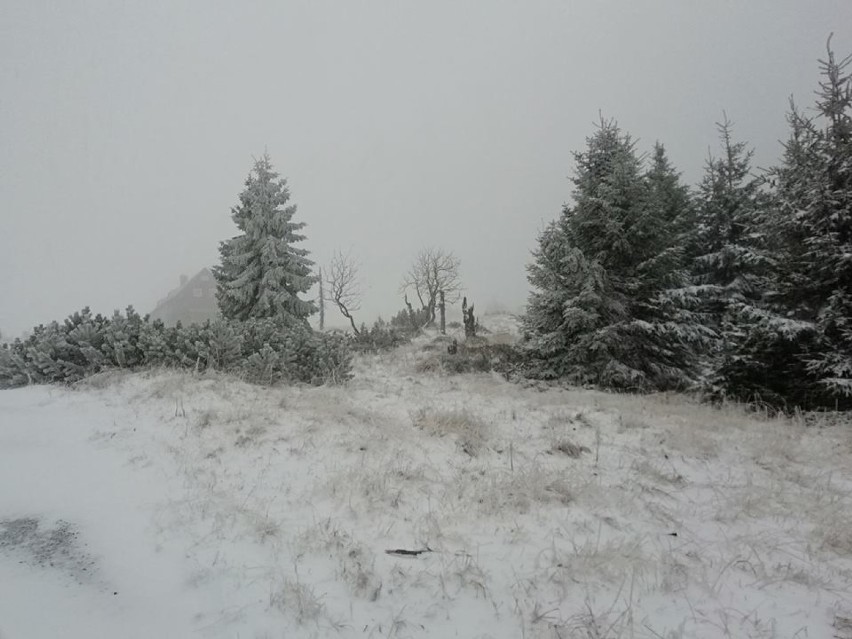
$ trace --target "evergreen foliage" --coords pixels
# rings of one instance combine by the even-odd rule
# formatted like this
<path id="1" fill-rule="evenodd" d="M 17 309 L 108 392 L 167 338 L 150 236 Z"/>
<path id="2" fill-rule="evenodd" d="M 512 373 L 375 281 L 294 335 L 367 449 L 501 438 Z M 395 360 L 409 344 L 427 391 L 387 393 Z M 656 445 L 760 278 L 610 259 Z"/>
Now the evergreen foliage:
<path id="1" fill-rule="evenodd" d="M 664 145 L 658 142 L 654 146 L 649 168 L 645 174 L 647 190 L 645 197 L 649 215 L 660 223 L 672 237 L 672 242 L 681 249 L 683 259 L 689 261 L 698 251 L 696 238 L 694 230 L 697 225 L 697 216 L 689 188 L 681 182 L 680 174 L 675 170 L 667 156 Z"/>
<path id="2" fill-rule="evenodd" d="M 232 217 L 241 234 L 220 244 L 221 264 L 213 269 L 217 284 L 217 298 L 223 317 L 227 319 L 246 320 L 250 318 L 287 317 L 303 320 L 316 311 L 316 305 L 311 301 L 301 299 L 298 295 L 307 293 L 316 281 L 311 269 L 313 263 L 308 257 L 308 251 L 295 246 L 306 238 L 300 232 L 306 224 L 293 221 L 296 205 L 287 205 L 290 195 L 286 182 L 274 170 L 267 154 L 257 160 L 245 183 L 246 188 L 239 196 L 240 204 L 232 209 Z"/>
<path id="3" fill-rule="evenodd" d="M 393 349 L 397 347 L 410 342 L 411 329 L 407 319 L 401 328 L 397 325 L 389 324 L 380 318 L 369 328 L 363 323 L 358 333 L 351 337 L 351 345 L 354 350 L 361 352 L 376 352 Z M 407 318 L 407 309 L 400 312 L 405 313 Z"/>
<path id="4" fill-rule="evenodd" d="M 763 188 L 765 179 L 752 175 L 752 151 L 745 143 L 734 140 L 732 124 L 725 114 L 723 121 L 717 124 L 721 146 L 721 157 L 708 159 L 697 193 L 694 242 L 696 249 L 691 262 L 694 281 L 703 288 L 702 310 L 705 324 L 718 332 L 718 338 L 707 362 L 708 374 L 704 385 L 711 395 L 718 395 L 723 380 L 740 359 L 744 328 L 765 316 L 760 312 L 761 301 L 769 287 L 773 258 L 768 246 L 765 232 L 768 197 Z"/>
<path id="5" fill-rule="evenodd" d="M 573 381 L 629 390 L 682 389 L 694 381 L 699 353 L 713 333 L 701 325 L 693 309 L 698 300 L 685 267 L 680 227 L 686 224 L 677 205 L 686 195 L 660 146 L 656 149 L 651 170 L 644 172 L 633 141 L 611 121 L 602 121 L 583 153 L 575 153 L 574 206 L 566 205 L 559 219 L 549 225 L 540 236 L 533 263 L 527 267 L 532 288 L 525 325 L 530 351 L 536 360 L 537 374 L 543 377 L 564 377 Z"/>
<path id="6" fill-rule="evenodd" d="M 390 320 L 390 327 L 403 334 L 412 335 L 428 324 L 430 320 L 430 312 L 428 308 L 421 308 L 415 309 L 411 308 L 404 308 L 398 311 Z"/>
<path id="7" fill-rule="evenodd" d="M 142 363 L 144 356 L 138 346 L 143 320 L 135 311 L 132 306 L 128 306 L 125 315 L 116 310 L 110 322 L 104 323 L 102 351 L 110 364 L 123 368 L 134 368 Z"/>
<path id="8" fill-rule="evenodd" d="M 317 384 L 343 381 L 351 377 L 351 355 L 347 341 L 341 336 L 316 334 L 301 321 L 266 318 L 237 321 L 219 320 L 185 326 L 166 327 L 161 321 L 141 317 L 129 306 L 124 314 L 117 312 L 110 318 L 92 315 L 87 307 L 62 322 L 36 327 L 28 338 L 0 346 L 0 389 L 35 383 L 70 383 L 111 367 L 131 369 L 154 366 L 172 366 L 197 370 L 221 370 L 237 374 L 259 383 L 285 382 Z"/>
<path id="9" fill-rule="evenodd" d="M 771 283 L 758 308 L 741 307 L 733 353 L 720 369 L 717 382 L 722 391 L 744 400 L 757 398 L 783 408 L 852 408 L 852 78 L 848 70 L 852 56 L 838 61 L 829 47 L 827 60 L 821 62 L 822 79 L 813 120 L 792 107 L 788 119 L 791 128 L 781 164 L 770 174 L 775 187 L 771 209 L 764 228 L 776 257 Z"/>
<path id="10" fill-rule="evenodd" d="M 157 319 L 152 322 L 144 322 L 141 326 L 137 343 L 140 350 L 143 354 L 143 364 L 147 366 L 166 366 L 175 364 L 174 356 L 176 349 L 177 328 L 166 328 L 162 320 Z"/>
<path id="11" fill-rule="evenodd" d="M 722 158 L 709 158 L 698 190 L 696 224 L 696 246 L 700 248 L 693 262 L 693 270 L 696 281 L 706 286 L 712 293 L 707 308 L 710 313 L 708 320 L 714 327 L 721 327 L 731 304 L 757 302 L 766 288 L 766 277 L 771 262 L 765 250 L 762 215 L 766 209 L 766 197 L 760 188 L 764 180 L 752 175 L 751 161 L 754 153 L 742 142 L 734 142 L 731 122 L 725 117 L 718 127 L 722 148 Z"/>
<path id="12" fill-rule="evenodd" d="M 852 56 L 835 59 L 830 42 L 812 118 L 792 106 L 788 118 L 790 132 L 780 164 L 763 177 L 753 176 L 751 149 L 735 139 L 727 116 L 718 126 L 722 154 L 709 159 L 695 195 L 683 183 L 659 143 L 645 164 L 631 138 L 612 121 L 602 120 L 583 151 L 574 154 L 573 201 L 541 232 L 527 275 L 532 288 L 524 321 L 525 351 L 506 350 L 501 371 L 634 391 L 684 389 L 701 380 L 712 397 L 730 397 L 786 409 L 852 409 Z M 421 309 L 409 304 L 389 321 L 358 329 L 345 304 L 355 336 L 315 334 L 305 320 L 317 307 L 302 297 L 316 281 L 307 251 L 296 246 L 304 239 L 286 186 L 266 155 L 255 163 L 232 215 L 241 234 L 220 244 L 221 264 L 214 269 L 222 320 L 172 328 L 138 315 L 132 307 L 106 318 L 85 308 L 60 322 L 37 326 L 27 338 L 0 345 L 0 388 L 36 383 L 70 383 L 104 369 L 161 366 L 230 371 L 257 383 L 294 382 L 318 384 L 351 377 L 351 349 L 372 352 L 399 346 L 434 319 L 438 295 L 458 293 L 458 258 L 441 250 L 421 251 L 402 285 L 415 293 Z M 441 370 L 488 370 L 496 353 L 476 352 L 468 362 L 448 353 Z M 320 279 L 320 303 L 326 297 Z"/>

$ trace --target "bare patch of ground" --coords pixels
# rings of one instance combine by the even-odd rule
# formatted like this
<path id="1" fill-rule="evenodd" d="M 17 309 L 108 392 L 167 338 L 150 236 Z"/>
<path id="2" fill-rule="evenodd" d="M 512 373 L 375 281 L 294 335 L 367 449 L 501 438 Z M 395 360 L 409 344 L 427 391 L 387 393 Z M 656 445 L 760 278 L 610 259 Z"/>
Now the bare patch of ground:
<path id="1" fill-rule="evenodd" d="M 23 518 L 0 520 L 0 553 L 11 555 L 24 564 L 40 567 L 51 567 L 65 572 L 79 583 L 88 581 L 95 570 L 95 561 L 84 549 L 79 539 L 79 533 L 70 522 L 58 520 L 51 525 L 46 525 L 35 517 L 23 517 Z"/>

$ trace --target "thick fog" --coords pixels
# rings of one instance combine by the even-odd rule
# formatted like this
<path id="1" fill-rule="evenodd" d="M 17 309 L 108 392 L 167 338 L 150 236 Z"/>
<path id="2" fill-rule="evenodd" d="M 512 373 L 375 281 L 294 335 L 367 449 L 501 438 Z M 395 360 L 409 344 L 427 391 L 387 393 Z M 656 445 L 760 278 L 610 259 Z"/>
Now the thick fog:
<path id="1" fill-rule="evenodd" d="M 717 148 L 715 124 L 726 110 L 737 136 L 756 148 L 755 166 L 769 166 L 779 155 L 789 95 L 810 107 L 828 34 L 840 56 L 852 52 L 852 1 L 844 0 L 653 1 L 507 0 L 187 2 L 0 2 L 0 330 L 8 337 L 88 305 L 104 314 L 131 304 L 145 314 L 185 275 L 218 262 L 218 243 L 237 232 L 229 215 L 255 158 L 267 151 L 279 172 L 286 177 L 315 262 L 323 266 L 337 247 L 360 259 L 365 298 L 358 320 L 390 315 L 402 306 L 399 281 L 417 249 L 432 245 L 457 253 L 466 290 L 479 308 L 521 309 L 528 292 L 525 267 L 538 232 L 570 198 L 574 151 L 581 150 L 599 115 L 615 118 L 648 151 L 658 138 L 689 184 L 698 181 L 709 148 Z"/>

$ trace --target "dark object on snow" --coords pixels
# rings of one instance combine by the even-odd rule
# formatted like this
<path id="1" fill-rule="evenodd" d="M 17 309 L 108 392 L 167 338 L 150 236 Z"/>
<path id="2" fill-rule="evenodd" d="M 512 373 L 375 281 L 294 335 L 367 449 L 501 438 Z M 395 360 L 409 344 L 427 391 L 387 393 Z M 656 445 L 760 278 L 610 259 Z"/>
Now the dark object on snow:
<path id="1" fill-rule="evenodd" d="M 447 350 L 448 354 L 455 355 L 458 351 L 458 343 L 456 339 L 453 339 L 451 344 L 447 346 Z"/>
<path id="2" fill-rule="evenodd" d="M 410 557 L 414 557 L 418 556 L 423 553 L 432 552 L 430 548 L 426 547 L 425 549 L 419 550 L 393 549 L 385 550 L 386 554 L 400 556 Z"/>
<path id="3" fill-rule="evenodd" d="M 464 296 L 462 308 L 463 321 L 466 338 L 475 337 L 476 335 L 476 320 L 474 314 L 474 304 L 472 303 L 470 307 L 467 307 L 467 298 Z"/>
<path id="4" fill-rule="evenodd" d="M 446 313 L 445 294 L 442 289 L 439 294 L 440 324 L 440 331 L 442 335 L 446 335 Z"/>

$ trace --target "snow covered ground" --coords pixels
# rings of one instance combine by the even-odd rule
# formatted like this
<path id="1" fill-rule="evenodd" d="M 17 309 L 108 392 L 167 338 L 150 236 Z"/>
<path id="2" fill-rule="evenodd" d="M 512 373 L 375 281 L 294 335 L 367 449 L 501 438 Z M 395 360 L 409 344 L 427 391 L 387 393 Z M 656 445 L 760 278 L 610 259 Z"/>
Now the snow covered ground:
<path id="1" fill-rule="evenodd" d="M 751 417 L 735 407 L 715 409 L 678 396 L 634 397 L 579 390 L 524 388 L 490 374 L 453 376 L 420 372 L 417 365 L 427 354 L 418 343 L 391 353 L 357 359 L 355 380 L 341 388 L 254 387 L 224 376 L 165 371 L 97 376 L 73 389 L 34 387 L 0 392 L 0 638 L 492 637 L 629 638 L 733 637 L 852 638 L 852 426 Z M 387 550 L 426 550 L 415 557 Z"/>

